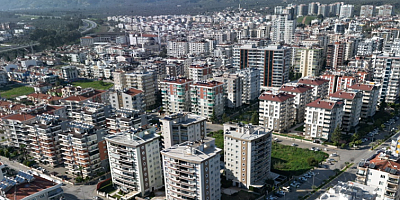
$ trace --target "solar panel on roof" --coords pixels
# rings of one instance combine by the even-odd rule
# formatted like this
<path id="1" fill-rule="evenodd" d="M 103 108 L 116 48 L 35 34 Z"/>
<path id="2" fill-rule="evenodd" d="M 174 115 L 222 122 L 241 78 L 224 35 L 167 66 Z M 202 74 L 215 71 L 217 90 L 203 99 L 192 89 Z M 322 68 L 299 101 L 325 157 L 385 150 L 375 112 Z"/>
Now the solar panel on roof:
<path id="1" fill-rule="evenodd" d="M 360 167 L 363 167 L 364 165 L 365 164 L 361 162 L 357 165 Z"/>
<path id="2" fill-rule="evenodd" d="M 397 170 L 395 169 L 391 169 L 390 173 L 392 174 L 396 174 L 397 172 Z"/>
<path id="3" fill-rule="evenodd" d="M 368 166 L 372 169 L 374 169 L 376 165 L 373 163 L 372 163 Z"/>
<path id="4" fill-rule="evenodd" d="M 389 173 L 391 169 L 388 167 L 386 167 L 385 170 L 385 172 Z"/>

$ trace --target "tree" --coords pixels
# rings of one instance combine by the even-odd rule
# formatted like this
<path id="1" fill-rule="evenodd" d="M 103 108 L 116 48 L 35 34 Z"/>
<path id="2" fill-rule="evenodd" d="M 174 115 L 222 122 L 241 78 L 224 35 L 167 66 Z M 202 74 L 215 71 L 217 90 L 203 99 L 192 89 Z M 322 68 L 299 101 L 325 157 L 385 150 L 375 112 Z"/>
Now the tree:
<path id="1" fill-rule="evenodd" d="M 251 119 L 251 123 L 254 125 L 258 125 L 259 123 L 259 119 L 258 112 L 254 112 L 252 115 Z"/>
<path id="2" fill-rule="evenodd" d="M 337 146 L 342 138 L 341 127 L 340 129 L 339 124 L 335 129 L 333 133 L 331 135 L 331 141 L 337 144 Z"/>
<path id="3" fill-rule="evenodd" d="M 83 166 L 79 166 L 78 168 L 80 171 L 80 176 L 83 177 Z"/>
<path id="4" fill-rule="evenodd" d="M 213 122 L 217 120 L 217 117 L 215 113 L 215 109 L 213 108 L 212 114 L 210 118 L 211 121 Z"/>
<path id="5" fill-rule="evenodd" d="M 310 166 L 317 166 L 318 165 L 318 161 L 313 157 L 309 157 L 307 160 L 307 162 L 309 165 Z"/>
<path id="6" fill-rule="evenodd" d="M 384 98 L 383 101 L 380 103 L 379 108 L 380 111 L 384 111 L 387 106 L 387 104 Z"/>
<path id="7" fill-rule="evenodd" d="M 27 156 L 28 154 L 26 149 L 26 145 L 22 144 L 20 146 L 20 153 L 25 161 L 26 159 L 27 161 Z"/>
<path id="8" fill-rule="evenodd" d="M 223 123 L 224 122 L 230 121 L 230 117 L 227 117 L 225 112 L 222 116 Z"/>

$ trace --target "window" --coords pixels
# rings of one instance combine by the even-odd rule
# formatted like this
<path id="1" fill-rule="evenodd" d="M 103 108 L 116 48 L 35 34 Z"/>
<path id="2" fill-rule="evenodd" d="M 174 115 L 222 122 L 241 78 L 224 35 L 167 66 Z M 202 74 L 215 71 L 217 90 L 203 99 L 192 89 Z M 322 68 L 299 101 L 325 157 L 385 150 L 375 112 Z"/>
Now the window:
<path id="1" fill-rule="evenodd" d="M 381 175 L 380 178 L 385 178 L 385 175 Z"/>
<path id="2" fill-rule="evenodd" d="M 383 182 L 381 181 L 379 181 L 379 185 L 383 185 Z"/>

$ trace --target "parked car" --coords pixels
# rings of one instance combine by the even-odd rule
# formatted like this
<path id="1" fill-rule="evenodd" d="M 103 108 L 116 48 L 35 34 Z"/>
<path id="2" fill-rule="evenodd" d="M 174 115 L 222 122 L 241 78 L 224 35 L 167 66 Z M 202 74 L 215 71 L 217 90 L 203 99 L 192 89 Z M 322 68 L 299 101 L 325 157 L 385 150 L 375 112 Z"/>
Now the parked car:
<path id="1" fill-rule="evenodd" d="M 315 148 L 314 152 L 315 151 L 320 151 L 320 149 L 319 148 Z"/>
<path id="2" fill-rule="evenodd" d="M 298 145 L 294 143 L 293 142 L 291 146 L 298 146 Z"/>
<path id="3" fill-rule="evenodd" d="M 338 155 L 335 153 L 333 153 L 329 155 L 332 157 L 336 157 Z"/>
<path id="4" fill-rule="evenodd" d="M 310 150 L 314 151 L 315 149 L 315 147 L 311 147 Z"/>

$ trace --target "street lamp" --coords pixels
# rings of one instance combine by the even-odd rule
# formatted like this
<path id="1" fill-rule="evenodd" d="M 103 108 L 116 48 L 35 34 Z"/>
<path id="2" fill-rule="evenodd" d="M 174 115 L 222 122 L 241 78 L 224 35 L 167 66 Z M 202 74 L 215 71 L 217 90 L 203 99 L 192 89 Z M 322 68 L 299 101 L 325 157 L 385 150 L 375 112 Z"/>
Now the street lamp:
<path id="1" fill-rule="evenodd" d="M 315 176 L 316 174 L 314 172 L 313 177 L 313 182 L 312 187 L 314 187 L 315 187 L 314 182 Z M 316 173 L 319 174 L 319 173 L 320 172 Z M 314 188 L 312 188 L 312 189 L 313 189 Z"/>

